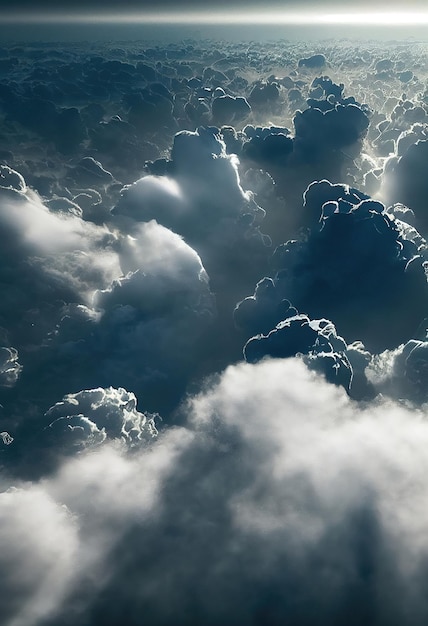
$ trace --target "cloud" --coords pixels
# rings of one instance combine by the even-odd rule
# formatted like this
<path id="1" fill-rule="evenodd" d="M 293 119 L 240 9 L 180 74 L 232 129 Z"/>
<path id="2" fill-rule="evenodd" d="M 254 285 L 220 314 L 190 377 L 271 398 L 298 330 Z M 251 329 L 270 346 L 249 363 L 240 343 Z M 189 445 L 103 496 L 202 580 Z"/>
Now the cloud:
<path id="1" fill-rule="evenodd" d="M 310 57 L 300 59 L 298 63 L 298 67 L 305 67 L 311 69 L 319 69 L 323 68 L 326 64 L 326 57 L 322 54 L 317 54 Z"/>
<path id="2" fill-rule="evenodd" d="M 0 563 L 2 574 L 2 592 L 0 598 L 2 618 L 7 626 L 30 626 L 38 623 L 67 596 L 68 586 L 72 581 L 78 542 L 78 530 L 71 513 L 65 507 L 58 503 L 42 488 L 34 486 L 27 489 L 10 489 L 0 495 L 0 506 L 2 521 Z"/>
<path id="3" fill-rule="evenodd" d="M 229 124 L 242 122 L 245 118 L 249 116 L 251 112 L 251 107 L 245 98 L 225 95 L 214 98 L 212 105 L 212 111 L 213 123 L 217 125 Z"/>
<path id="4" fill-rule="evenodd" d="M 22 367 L 18 361 L 18 352 L 15 348 L 1 347 L 0 350 L 0 387 L 10 387 L 17 383 Z"/>
<path id="5" fill-rule="evenodd" d="M 325 317 L 333 322 L 342 336 L 348 341 L 362 340 L 369 350 L 374 351 L 395 347 L 417 330 L 425 315 L 427 291 L 424 257 L 419 253 L 414 233 L 407 235 L 385 211 L 385 207 L 379 202 L 364 198 L 358 191 L 342 185 L 333 185 L 327 181 L 314 181 L 305 192 L 305 210 L 312 226 L 308 236 L 299 240 L 291 240 L 277 247 L 271 261 L 273 284 L 269 284 L 269 300 L 254 296 L 254 303 L 247 299 L 238 305 L 237 318 L 239 324 L 239 307 L 244 306 L 253 319 L 250 323 L 255 330 L 255 324 L 264 323 L 263 318 L 280 322 L 287 302 L 312 318 Z"/>
<path id="6" fill-rule="evenodd" d="M 285 319 L 266 335 L 257 335 L 248 340 L 244 347 L 244 358 L 251 363 L 257 362 L 267 356 L 278 358 L 288 358 L 298 355 L 302 355 L 309 367 L 324 374 L 327 380 L 331 383 L 341 385 L 348 391 L 351 387 L 353 375 L 352 366 L 346 355 L 347 346 L 345 341 L 337 335 L 334 325 L 327 320 L 310 320 L 306 315 L 298 315 L 288 316 L 288 310 Z"/>
<path id="7" fill-rule="evenodd" d="M 312 625 L 426 626 L 428 613 L 424 582 L 427 571 L 426 407 L 427 403 L 427 250 L 424 215 L 424 163 L 427 95 L 423 45 L 373 44 L 265 42 L 207 42 L 198 37 L 160 45 L 127 43 L 5 45 L 0 49 L 2 142 L 0 153 L 0 413 L 0 527 L 1 616 L 5 626 L 116 626 L 120 624 L 235 626 Z"/>
<path id="8" fill-rule="evenodd" d="M 424 139 L 418 139 L 408 147 L 406 151 L 398 159 L 395 164 L 393 162 L 386 177 L 386 186 L 389 199 L 395 202 L 399 202 L 407 206 L 414 211 L 416 219 L 415 225 L 424 237 L 428 232 L 428 226 L 425 214 L 425 200 L 427 193 L 426 170 L 426 159 L 428 152 L 428 140 Z"/>
<path id="9" fill-rule="evenodd" d="M 0 190 L 0 223 L 2 228 L 1 253 L 2 268 L 0 274 L 3 296 L 0 312 L 1 325 L 11 333 L 10 341 L 19 349 L 24 345 L 39 343 L 59 320 L 59 312 L 63 302 L 90 303 L 95 290 L 107 286 L 111 280 L 121 274 L 118 256 L 114 249 L 117 237 L 106 228 L 86 222 L 67 205 L 66 211 L 54 211 L 45 206 L 38 195 L 28 189 L 22 176 L 6 166 L 1 166 L 3 184 Z"/>
<path id="10" fill-rule="evenodd" d="M 411 339 L 394 350 L 386 351 L 373 357 L 367 370 L 367 376 L 371 380 L 377 391 L 390 397 L 412 403 L 416 406 L 424 405 L 427 401 L 426 384 L 428 353 L 428 342 L 418 339 Z"/>
<path id="11" fill-rule="evenodd" d="M 136 396 L 121 388 L 117 389 L 110 388 L 106 389 L 101 388 L 82 391 L 76 394 L 69 394 L 60 402 L 51 407 L 46 414 L 47 419 L 55 418 L 46 429 L 48 437 L 52 432 L 54 438 L 58 437 L 58 441 L 53 445 L 57 448 L 61 441 L 67 446 L 67 438 L 72 446 L 77 448 L 89 445 L 99 445 L 108 438 L 120 439 L 132 445 L 139 444 L 141 440 L 156 436 L 157 432 L 153 415 L 146 416 L 136 410 Z"/>
<path id="12" fill-rule="evenodd" d="M 7 625 L 32 626 L 50 614 L 49 624 L 112 624 L 126 613 L 128 625 L 140 623 L 142 613 L 149 623 L 160 624 L 240 623 L 273 624 L 291 619 L 297 625 L 314 622 L 400 624 L 406 615 L 416 626 L 426 621 L 428 609 L 422 583 L 426 569 L 426 447 L 428 435 L 424 414 L 384 400 L 367 407 L 354 405 L 341 389 L 324 382 L 297 359 L 282 359 L 232 366 L 189 403 L 187 427 L 167 429 L 137 454 L 126 453 L 120 446 L 108 444 L 70 460 L 36 486 L 29 483 L 2 495 L 7 544 L 1 555 L 25 576 L 6 578 L 8 594 L 2 596 Z M 29 563 L 39 571 L 36 578 L 26 568 Z M 37 503 L 38 517 L 27 514 Z M 46 538 L 56 538 L 44 549 Z"/>
<path id="13" fill-rule="evenodd" d="M 42 415 L 60 396 L 90 387 L 123 387 L 148 393 L 148 404 L 155 410 L 175 407 L 188 383 L 191 373 L 197 366 L 205 335 L 215 316 L 215 302 L 209 286 L 208 276 L 197 253 L 176 234 L 154 222 L 144 223 L 132 222 L 131 235 L 87 222 L 75 213 L 75 205 L 65 198 L 50 202 L 47 208 L 37 195 L 26 187 L 23 177 L 9 168 L 3 168 L 2 202 L 0 206 L 0 221 L 3 225 L 2 266 L 1 276 L 4 294 L 0 309 L 1 323 L 10 341 L 20 351 L 19 363 L 14 348 L 5 347 L 2 380 L 7 387 L 19 384 L 15 394 L 9 394 L 6 408 L 7 428 L 27 442 L 31 439 L 26 426 L 26 417 L 29 411 L 43 423 Z M 95 436 L 91 425 L 76 418 L 72 425 Z M 23 365 L 24 376 L 19 377 Z"/>
<path id="14" fill-rule="evenodd" d="M 180 224 L 185 218 L 185 211 L 189 212 L 190 208 L 186 206 L 186 200 L 178 183 L 170 177 L 148 175 L 138 180 L 123 190 L 122 196 L 114 210 L 113 214 L 124 215 L 138 221 L 149 221 L 156 218 L 159 223 L 175 230 L 180 229 Z"/>
<path id="15" fill-rule="evenodd" d="M 280 86 L 275 82 L 267 82 L 257 81 L 253 87 L 248 97 L 250 105 L 254 107 L 268 108 L 278 102 L 280 98 Z"/>
<path id="16" fill-rule="evenodd" d="M 62 317 L 48 347 L 44 373 L 50 377 L 49 396 L 45 401 L 52 403 L 60 395 L 64 395 L 70 389 L 79 390 L 85 387 L 123 387 L 144 395 L 146 406 L 161 413 L 171 411 L 182 395 L 204 349 L 207 333 L 216 316 L 215 301 L 210 289 L 208 276 L 197 253 L 176 234 L 153 221 L 136 224 L 132 236 L 123 236 L 119 241 L 117 250 L 121 266 L 125 274 L 111 282 L 106 288 L 95 292 L 93 304 L 96 310 L 73 306 L 62 307 Z"/>
<path id="17" fill-rule="evenodd" d="M 49 622 L 48 618 L 65 620 L 74 615 L 81 619 L 81 609 L 93 601 L 101 586 L 111 578 L 105 568 L 112 550 L 120 537 L 125 536 L 131 527 L 140 524 L 146 517 L 155 515 L 163 475 L 170 472 L 174 457 L 184 444 L 174 433 L 167 435 L 155 454 L 149 452 L 138 458 L 126 458 L 119 447 L 107 446 L 64 464 L 55 475 L 39 484 L 24 483 L 0 495 L 0 505 L 2 513 L 1 554 L 0 558 L 3 575 L 3 591 L 1 598 L 3 621 L 8 626 L 32 626 Z M 67 598 L 78 588 L 80 597 L 63 613 Z"/>
<path id="18" fill-rule="evenodd" d="M 260 225 L 265 214 L 264 210 L 256 204 L 251 192 L 245 192 L 241 186 L 236 156 L 227 154 L 225 143 L 217 127 L 202 127 L 194 131 L 183 131 L 175 135 L 171 153 L 171 160 L 164 164 L 168 171 L 168 176 L 146 176 L 124 189 L 120 200 L 112 211 L 120 223 L 121 217 L 125 216 L 137 221 L 146 221 L 153 219 L 178 233 L 198 252 L 209 275 L 213 291 L 221 298 L 226 295 L 228 308 L 234 307 L 236 293 L 244 295 L 244 286 L 260 276 L 260 269 L 266 262 L 269 251 L 270 239 L 261 232 Z"/>
<path id="19" fill-rule="evenodd" d="M 312 81 L 312 90 L 307 99 L 303 110 L 296 110 L 293 117 L 294 135 L 286 126 L 254 127 L 250 125 L 243 129 L 248 138 L 242 148 L 242 159 L 246 166 L 259 167 L 271 175 L 276 185 L 276 193 L 285 199 L 285 206 L 266 205 L 267 215 L 264 226 L 267 233 L 277 244 L 297 236 L 300 228 L 307 226 L 301 219 L 301 196 L 311 182 L 324 178 L 337 183 L 350 179 L 357 170 L 354 160 L 360 155 L 364 139 L 369 127 L 368 106 L 359 104 L 353 97 L 345 97 L 343 93 L 343 84 L 336 84 L 326 75 Z"/>

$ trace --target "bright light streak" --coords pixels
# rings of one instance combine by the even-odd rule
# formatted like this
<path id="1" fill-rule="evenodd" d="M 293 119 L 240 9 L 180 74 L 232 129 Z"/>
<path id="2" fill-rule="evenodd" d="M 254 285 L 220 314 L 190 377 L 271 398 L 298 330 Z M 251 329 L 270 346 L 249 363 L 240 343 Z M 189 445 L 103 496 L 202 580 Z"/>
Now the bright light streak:
<path id="1" fill-rule="evenodd" d="M 322 12 L 310 11 L 301 12 L 287 11 L 238 11 L 234 10 L 224 11 L 217 11 L 143 12 L 103 13 L 62 13 L 58 12 L 17 14 L 0 12 L 0 24 L 23 24 L 27 23 L 38 24 L 149 24 L 178 24 L 235 25 L 256 24 L 267 25 L 338 25 L 391 26 L 428 25 L 428 11 L 400 11 Z"/>
<path id="2" fill-rule="evenodd" d="M 342 13 L 336 13 L 328 14 L 324 16 L 320 16 L 320 23 L 333 24 L 351 24 L 368 25 L 373 24 L 377 26 L 388 25 L 398 26 L 403 25 L 419 25 L 428 24 L 428 11 L 426 12 L 380 12 Z"/>

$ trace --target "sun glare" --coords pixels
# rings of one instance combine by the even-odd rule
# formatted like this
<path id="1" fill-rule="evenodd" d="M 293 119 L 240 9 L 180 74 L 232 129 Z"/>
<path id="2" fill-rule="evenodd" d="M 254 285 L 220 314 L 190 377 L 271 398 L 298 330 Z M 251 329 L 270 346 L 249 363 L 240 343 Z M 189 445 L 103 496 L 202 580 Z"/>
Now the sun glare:
<path id="1" fill-rule="evenodd" d="M 12 13 L 0 14 L 2 23 L 31 23 L 120 24 L 210 24 L 225 25 L 229 24 L 298 25 L 352 25 L 379 26 L 422 25 L 428 24 L 428 11 L 364 11 L 322 12 L 315 10 L 302 12 L 273 10 L 244 12 L 231 9 L 227 11 L 223 10 L 216 11 L 138 12 L 124 12 L 120 14 L 108 12 L 100 13 L 57 13 L 59 12 L 16 14 Z"/>

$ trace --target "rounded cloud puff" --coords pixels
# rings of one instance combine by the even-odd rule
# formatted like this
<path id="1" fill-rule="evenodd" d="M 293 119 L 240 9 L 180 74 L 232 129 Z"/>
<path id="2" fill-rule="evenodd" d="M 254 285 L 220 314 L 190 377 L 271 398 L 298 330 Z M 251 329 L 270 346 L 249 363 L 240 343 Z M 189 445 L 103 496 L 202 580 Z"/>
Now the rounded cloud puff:
<path id="1" fill-rule="evenodd" d="M 396 346 L 411 333 L 415 331 L 425 315 L 428 292 L 423 258 L 419 255 L 416 245 L 410 241 L 404 241 L 398 228 L 380 203 L 367 200 L 349 202 L 349 197 L 337 198 L 331 185 L 332 200 L 317 205 L 322 219 L 305 241 L 287 243 L 277 248 L 275 255 L 276 280 L 281 298 L 287 297 L 300 311 L 307 311 L 312 317 L 324 315 L 333 321 L 341 334 L 352 340 L 361 339 L 369 349 L 377 350 Z"/>
<path id="2" fill-rule="evenodd" d="M 216 127 L 200 128 L 195 132 L 183 131 L 175 135 L 168 170 L 168 176 L 147 176 L 123 190 L 122 196 L 113 211 L 119 224 L 125 217 L 138 221 L 146 221 L 153 219 L 180 234 L 198 252 L 209 275 L 213 289 L 222 300 L 224 295 L 230 309 L 234 303 L 229 291 L 238 289 L 243 296 L 245 287 L 259 277 L 260 268 L 265 265 L 271 240 L 260 231 L 260 224 L 266 212 L 255 203 L 252 192 L 245 193 L 240 183 L 237 158 L 226 153 L 226 145 Z"/>
<path id="3" fill-rule="evenodd" d="M 352 376 L 352 367 L 346 355 L 347 346 L 345 341 L 337 335 L 334 325 L 327 320 L 310 320 L 306 315 L 296 315 L 292 317 L 288 317 L 266 335 L 258 335 L 250 339 L 244 347 L 244 355 L 246 360 L 251 363 L 256 362 L 267 356 L 278 358 L 288 358 L 301 354 L 305 355 L 305 361 L 311 368 L 323 373 L 329 382 L 340 385 L 347 389 L 351 388 Z"/>
<path id="4" fill-rule="evenodd" d="M 74 386 L 81 389 L 84 383 L 90 381 L 89 387 L 114 385 L 143 393 L 150 410 L 169 410 L 174 406 L 187 383 L 190 373 L 197 363 L 198 345 L 215 318 L 215 305 L 207 274 L 197 253 L 176 234 L 153 221 L 138 225 L 133 236 L 122 237 L 119 253 L 122 266 L 126 274 L 112 282 L 108 288 L 97 292 L 94 301 L 99 313 L 68 308 L 51 343 L 53 366 L 52 375 L 60 383 L 59 373 L 68 369 Z"/>
<path id="5" fill-rule="evenodd" d="M 73 212 L 51 210 L 43 204 L 39 196 L 27 187 L 22 176 L 9 168 L 3 168 L 3 183 L 0 187 L 1 264 L 0 279 L 3 295 L 0 311 L 0 323 L 10 334 L 11 343 L 20 349 L 24 343 L 36 345 L 45 339 L 59 321 L 60 310 L 64 303 L 89 303 L 95 290 L 106 286 L 121 273 L 118 256 L 114 249 L 117 238 L 108 228 L 86 222 Z"/>
<path id="6" fill-rule="evenodd" d="M 135 445 L 143 440 L 156 436 L 157 432 L 153 415 L 145 415 L 136 410 L 137 401 L 135 395 L 122 388 L 116 389 L 111 387 L 107 389 L 101 388 L 81 391 L 75 394 L 69 394 L 47 411 L 46 417 L 50 419 L 55 418 L 46 430 L 49 438 L 54 440 L 51 445 L 59 446 L 62 452 L 67 445 L 73 450 L 100 444 L 107 439 L 120 439 L 131 445 Z"/>

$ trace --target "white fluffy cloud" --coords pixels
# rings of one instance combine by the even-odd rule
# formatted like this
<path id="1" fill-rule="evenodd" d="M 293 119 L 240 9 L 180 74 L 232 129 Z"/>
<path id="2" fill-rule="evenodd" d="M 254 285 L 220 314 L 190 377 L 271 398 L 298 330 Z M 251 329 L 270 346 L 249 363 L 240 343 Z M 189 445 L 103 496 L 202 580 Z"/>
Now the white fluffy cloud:
<path id="1" fill-rule="evenodd" d="M 111 388 L 105 389 L 100 388 L 82 391 L 76 394 L 69 394 L 49 409 L 46 415 L 49 419 L 55 418 L 46 430 L 53 436 L 53 446 L 70 445 L 71 451 L 88 446 L 101 444 L 108 438 L 121 440 L 131 445 L 136 445 L 157 435 L 154 416 L 144 414 L 136 410 L 137 401 L 135 395 L 122 388 L 117 389 Z"/>
<path id="2" fill-rule="evenodd" d="M 141 614 L 152 624 L 240 623 L 273 624 L 291 619 L 296 624 L 312 623 L 315 614 L 320 623 L 361 623 L 372 614 L 376 624 L 401 624 L 405 615 L 415 626 L 425 624 L 428 614 L 423 585 L 428 556 L 426 537 L 428 491 L 426 486 L 428 431 L 424 414 L 384 400 L 365 408 L 353 404 L 342 390 L 324 382 L 295 358 L 231 366 L 199 395 L 189 401 L 187 427 L 168 429 L 137 453 L 126 453 L 121 446 L 107 444 L 70 460 L 38 485 L 24 484 L 19 490 L 3 493 L 3 557 L 25 576 L 9 575 L 7 596 L 3 596 L 7 626 L 36 626 L 44 615 L 53 614 L 48 624 L 112 624 L 126 613 L 128 625 L 140 623 Z M 39 575 L 35 581 L 26 565 L 38 568 Z M 36 509 L 37 519 L 26 513 Z"/>
<path id="3" fill-rule="evenodd" d="M 0 566 L 2 573 L 2 588 L 0 596 L 2 619 L 9 626 L 29 626 L 39 624 L 47 614 L 61 602 L 68 591 L 68 585 L 72 582 L 78 547 L 78 527 L 69 510 L 50 496 L 44 488 L 35 485 L 30 487 L 14 488 L 0 494 L 0 506 L 2 525 L 0 536 Z"/>
<path id="4" fill-rule="evenodd" d="M 56 475 L 37 484 L 25 483 L 0 494 L 0 505 L 2 524 L 0 535 L 0 566 L 3 573 L 1 600 L 2 618 L 7 626 L 36 626 L 42 623 L 52 614 L 54 620 L 68 620 L 67 616 L 62 614 L 65 600 L 76 588 L 81 592 L 80 600 L 70 610 L 69 615 L 79 611 L 88 602 L 92 602 L 101 585 L 105 584 L 115 572 L 102 570 L 111 552 L 133 524 L 140 524 L 149 516 L 155 516 L 163 476 L 170 471 L 175 457 L 188 438 L 185 434 L 172 432 L 164 437 L 162 444 L 135 457 L 126 457 L 122 446 L 105 446 L 64 464 Z"/>
<path id="5" fill-rule="evenodd" d="M 76 215 L 50 212 L 43 204 L 37 194 L 25 188 L 23 190 L 0 188 L 0 221 L 3 231 L 3 240 L 6 247 L 14 255 L 26 258 L 35 265 L 40 264 L 44 272 L 55 282 L 66 284 L 71 283 L 78 293 L 82 292 L 86 296 L 97 287 L 120 273 L 116 255 L 111 251 L 116 237 L 105 228 L 96 226 L 83 220 Z"/>

